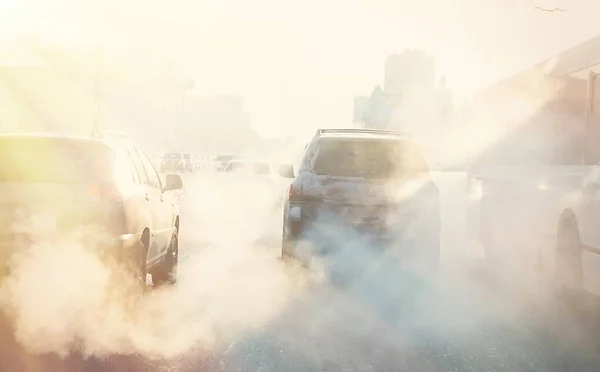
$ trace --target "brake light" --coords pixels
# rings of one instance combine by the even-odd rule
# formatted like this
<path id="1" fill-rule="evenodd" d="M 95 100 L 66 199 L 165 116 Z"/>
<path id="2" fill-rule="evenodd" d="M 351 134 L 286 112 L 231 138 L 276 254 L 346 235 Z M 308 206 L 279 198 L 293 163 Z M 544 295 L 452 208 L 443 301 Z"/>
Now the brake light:
<path id="1" fill-rule="evenodd" d="M 288 194 L 288 200 L 291 201 L 297 201 L 302 199 L 302 196 L 300 190 L 297 190 L 292 183 L 291 185 L 290 183 Z"/>
<path id="2" fill-rule="evenodd" d="M 90 197 L 94 197 L 101 198 L 103 195 L 103 191 L 101 186 L 99 185 L 91 185 L 88 190 L 88 194 Z"/>
<path id="3" fill-rule="evenodd" d="M 121 200 L 121 193 L 115 185 L 110 183 L 104 184 L 95 184 L 88 186 L 86 190 L 82 193 L 81 198 L 90 201 L 117 201 Z"/>
<path id="4" fill-rule="evenodd" d="M 300 187 L 295 187 L 292 183 L 289 188 L 288 195 L 288 201 L 293 202 L 322 202 L 323 198 L 320 196 L 308 194 L 303 193 Z"/>
<path id="5" fill-rule="evenodd" d="M 103 192 L 102 196 L 104 200 L 117 201 L 122 201 L 123 199 L 123 194 L 114 184 L 110 183 L 109 184 L 105 184 L 102 191 Z"/>

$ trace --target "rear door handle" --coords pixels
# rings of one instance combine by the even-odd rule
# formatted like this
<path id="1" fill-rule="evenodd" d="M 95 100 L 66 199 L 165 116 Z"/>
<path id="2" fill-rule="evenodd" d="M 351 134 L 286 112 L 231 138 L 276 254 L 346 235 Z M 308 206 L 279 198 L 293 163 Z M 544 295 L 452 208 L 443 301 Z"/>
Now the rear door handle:
<path id="1" fill-rule="evenodd" d="M 148 201 L 150 200 L 150 198 L 149 194 L 146 194 L 145 196 L 145 200 Z"/>

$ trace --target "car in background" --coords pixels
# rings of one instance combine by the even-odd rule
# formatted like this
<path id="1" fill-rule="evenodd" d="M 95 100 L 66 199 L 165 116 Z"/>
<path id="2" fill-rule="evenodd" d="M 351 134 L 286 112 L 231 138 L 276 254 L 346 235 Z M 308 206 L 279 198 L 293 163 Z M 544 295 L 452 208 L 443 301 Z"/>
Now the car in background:
<path id="1" fill-rule="evenodd" d="M 307 266 L 315 258 L 320 258 L 346 250 L 348 255 L 359 245 L 375 255 L 384 252 L 392 253 L 400 260 L 409 262 L 434 270 L 440 261 L 440 237 L 441 233 L 439 191 L 430 176 L 426 158 L 419 144 L 399 132 L 379 130 L 347 129 L 320 129 L 307 146 L 297 176 L 289 168 L 280 170 L 282 177 L 293 177 L 284 207 L 283 224 L 282 258 L 287 261 L 298 261 Z"/>
<path id="2" fill-rule="evenodd" d="M 180 218 L 178 206 L 171 192 L 182 188 L 182 178 L 175 174 L 167 175 L 164 184 L 156 171 L 148 155 L 134 142 L 122 136 L 105 136 L 100 138 L 76 137 L 34 133 L 20 134 L 0 134 L 0 153 L 4 160 L 0 165 L 0 215 L 3 221 L 0 226 L 1 262 L 5 274 L 10 274 L 7 263 L 18 244 L 35 242 L 38 238 L 57 235 L 66 236 L 90 229 L 93 233 L 87 244 L 115 266 L 108 266 L 120 272 L 119 268 L 125 268 L 139 284 L 145 284 L 146 274 L 150 272 L 154 285 L 174 283 L 177 278 Z"/>
<path id="3" fill-rule="evenodd" d="M 281 206 L 283 202 L 284 190 L 282 186 L 282 180 L 275 165 L 265 161 L 248 159 L 236 159 L 229 162 L 223 171 L 225 175 L 235 177 L 239 184 L 254 195 L 253 198 L 261 198 L 261 200 L 274 207 Z"/>
<path id="4" fill-rule="evenodd" d="M 193 172 L 195 169 L 194 160 L 193 162 L 192 154 L 188 153 L 183 153 L 182 156 L 184 169 L 189 172 Z"/>
<path id="5" fill-rule="evenodd" d="M 217 155 L 213 160 L 213 161 L 215 165 L 215 169 L 220 172 L 224 170 L 228 163 L 233 160 L 238 159 L 238 156 L 231 154 L 220 154 L 222 155 Z"/>
<path id="6" fill-rule="evenodd" d="M 192 153 L 194 154 L 191 154 L 191 158 L 192 166 L 194 170 L 198 170 L 203 168 L 203 165 L 202 156 L 196 153 Z"/>
<path id="7" fill-rule="evenodd" d="M 160 170 L 162 172 L 174 171 L 177 172 L 182 172 L 186 171 L 186 167 L 184 158 L 182 153 L 177 152 L 173 152 L 164 154 L 162 160 Z"/>

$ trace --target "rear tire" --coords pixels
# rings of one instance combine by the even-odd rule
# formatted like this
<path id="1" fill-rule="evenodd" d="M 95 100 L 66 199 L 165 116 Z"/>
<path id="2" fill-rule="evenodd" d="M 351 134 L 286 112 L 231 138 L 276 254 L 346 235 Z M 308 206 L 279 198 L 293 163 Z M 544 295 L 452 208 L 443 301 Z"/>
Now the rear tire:
<path id="1" fill-rule="evenodd" d="M 129 266 L 130 272 L 135 284 L 135 290 L 140 292 L 144 292 L 146 288 L 146 282 L 147 268 L 146 263 L 147 251 L 147 247 L 145 243 L 141 239 L 133 250 L 131 256 L 131 260 Z"/>
<path id="2" fill-rule="evenodd" d="M 158 269 L 151 273 L 153 285 L 157 286 L 168 285 L 173 285 L 177 283 L 178 260 L 178 233 L 176 230 L 172 237 L 171 242 L 163 261 Z"/>

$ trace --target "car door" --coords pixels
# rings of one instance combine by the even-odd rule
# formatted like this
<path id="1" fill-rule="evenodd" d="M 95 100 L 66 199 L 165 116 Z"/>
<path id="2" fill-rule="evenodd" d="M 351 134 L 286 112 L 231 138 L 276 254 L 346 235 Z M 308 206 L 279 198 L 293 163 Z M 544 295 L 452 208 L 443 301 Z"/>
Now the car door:
<path id="1" fill-rule="evenodd" d="M 150 204 L 152 208 L 154 240 L 157 244 L 156 251 L 157 256 L 160 257 L 166 253 L 172 237 L 173 229 L 171 218 L 171 210 L 169 201 L 164 199 L 163 194 L 163 187 L 160 177 L 153 166 L 149 158 L 142 149 L 136 148 L 138 155 L 141 160 L 149 180 L 149 189 L 148 193 L 150 197 Z"/>
<path id="2" fill-rule="evenodd" d="M 128 153 L 139 176 L 140 180 L 140 186 L 136 191 L 138 195 L 137 197 L 142 199 L 144 207 L 139 209 L 137 218 L 145 221 L 150 232 L 150 240 L 148 250 L 147 259 L 150 263 L 156 261 L 159 257 L 160 253 L 160 243 L 155 238 L 155 231 L 157 228 L 158 222 L 156 221 L 157 217 L 155 212 L 156 208 L 155 194 L 149 177 L 146 171 L 142 161 L 134 147 L 129 147 Z"/>
<path id="3" fill-rule="evenodd" d="M 149 207 L 144 197 L 146 185 L 142 183 L 139 173 L 132 158 L 126 148 L 118 146 L 115 150 L 115 175 L 120 189 L 124 196 L 123 205 L 125 216 L 125 230 L 121 233 L 140 237 L 144 229 L 149 224 L 148 219 L 144 217 L 149 215 Z"/>

